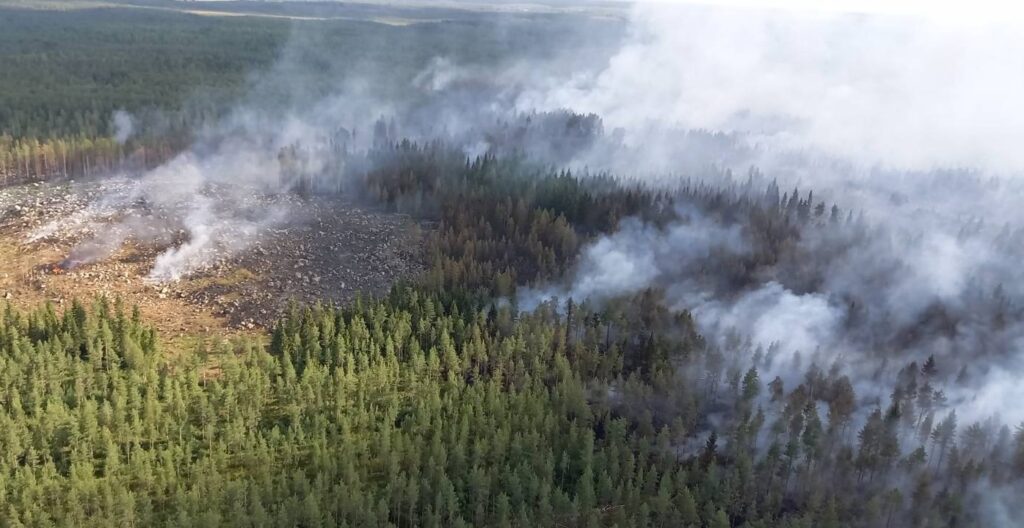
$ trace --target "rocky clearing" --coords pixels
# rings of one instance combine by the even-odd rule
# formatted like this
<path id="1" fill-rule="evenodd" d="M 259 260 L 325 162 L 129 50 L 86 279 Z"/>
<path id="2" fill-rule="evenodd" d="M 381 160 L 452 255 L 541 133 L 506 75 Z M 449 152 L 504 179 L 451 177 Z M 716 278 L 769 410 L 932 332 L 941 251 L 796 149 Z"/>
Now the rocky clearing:
<path id="1" fill-rule="evenodd" d="M 130 181 L 111 179 L 81 183 L 31 184 L 0 190 L 0 296 L 16 306 L 30 307 L 46 301 L 61 305 L 74 298 L 88 300 L 98 295 L 122 298 L 127 305 L 136 305 L 161 334 L 174 340 L 230 333 L 259 332 L 272 323 L 290 302 L 344 304 L 359 295 L 381 295 L 397 280 L 422 270 L 421 226 L 408 217 L 367 208 L 342 197 L 302 197 L 292 194 L 251 197 L 249 208 L 285 206 L 290 212 L 286 220 L 260 229 L 242 249 L 227 249 L 204 256 L 204 265 L 176 281 L 156 282 L 148 278 L 157 255 L 188 240 L 188 233 L 169 216 L 148 211 L 146 237 L 139 237 L 137 229 L 104 251 L 104 257 L 90 263 L 68 262 L 99 235 L 115 231 L 148 205 L 139 203 L 99 208 L 106 198 L 130 192 Z"/>

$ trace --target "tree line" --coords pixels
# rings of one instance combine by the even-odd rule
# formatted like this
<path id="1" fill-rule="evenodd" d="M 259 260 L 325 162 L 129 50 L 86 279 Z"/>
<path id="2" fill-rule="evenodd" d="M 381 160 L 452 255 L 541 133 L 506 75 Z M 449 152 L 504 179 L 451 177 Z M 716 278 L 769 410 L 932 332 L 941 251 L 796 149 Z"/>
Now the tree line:
<path id="1" fill-rule="evenodd" d="M 346 307 L 293 306 L 266 339 L 208 341 L 176 360 L 136 312 L 104 298 L 59 312 L 49 305 L 23 314 L 7 306 L 0 321 L 0 512 L 4 525 L 475 526 L 894 527 L 963 527 L 992 525 L 982 508 L 985 489 L 1018 486 L 1024 474 L 1024 430 L 992 422 L 962 424 L 945 396 L 950 380 L 936 359 L 903 365 L 889 400 L 865 403 L 841 365 L 807 365 L 797 386 L 760 378 L 772 349 L 741 356 L 704 341 L 688 312 L 665 310 L 660 291 L 650 290 L 597 305 L 555 300 L 524 314 L 507 302 L 518 284 L 555 277 L 570 268 L 581 245 L 632 214 L 667 222 L 674 200 L 696 200 L 708 211 L 761 217 L 766 249 L 751 259 L 770 259 L 802 222 L 839 222 L 845 215 L 817 205 L 809 194 L 747 198 L 695 184 L 672 195 L 621 185 L 602 175 L 584 177 L 545 169 L 514 157 L 465 159 L 438 145 L 420 146 L 405 142 L 383 147 L 376 154 L 396 161 L 365 172 L 364 195 L 437 221 L 427 245 L 428 270 L 378 299 L 361 299 Z"/>

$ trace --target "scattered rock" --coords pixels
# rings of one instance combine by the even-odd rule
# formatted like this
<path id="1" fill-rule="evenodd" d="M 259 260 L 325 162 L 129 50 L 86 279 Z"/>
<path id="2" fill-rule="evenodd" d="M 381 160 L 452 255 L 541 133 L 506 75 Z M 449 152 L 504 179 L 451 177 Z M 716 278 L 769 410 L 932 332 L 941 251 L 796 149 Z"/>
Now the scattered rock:
<path id="1" fill-rule="evenodd" d="M 157 255 L 188 240 L 188 234 L 170 213 L 148 209 L 146 204 L 134 203 L 108 211 L 97 205 L 103 197 L 129 192 L 131 183 L 123 179 L 87 181 L 73 186 L 25 186 L 5 189 L 0 196 L 0 212 L 20 211 L 20 215 L 0 217 L 0 236 L 14 235 L 28 254 L 48 255 L 29 276 L 0 264 L 4 278 L 40 291 L 52 290 L 51 296 L 87 298 L 104 290 L 123 297 L 127 302 L 153 307 L 151 300 L 175 300 L 158 304 L 160 310 L 172 310 L 176 305 L 196 307 L 197 313 L 217 313 L 235 328 L 268 328 L 291 302 L 344 305 L 360 293 L 372 295 L 384 294 L 396 280 L 423 270 L 420 240 L 409 217 L 367 209 L 338 196 L 305 198 L 294 195 L 252 196 L 243 198 L 243 208 L 279 207 L 293 211 L 288 223 L 263 230 L 248 246 L 239 248 L 211 247 L 194 274 L 169 284 L 153 284 L 145 280 Z M 57 263 L 77 245 L 120 224 L 121 219 L 135 215 L 157 220 L 152 236 L 140 241 L 130 237 L 106 259 L 81 265 L 71 270 L 53 271 Z M 171 319 L 164 326 L 176 329 Z M 13 298 L 9 290 L 4 298 Z"/>

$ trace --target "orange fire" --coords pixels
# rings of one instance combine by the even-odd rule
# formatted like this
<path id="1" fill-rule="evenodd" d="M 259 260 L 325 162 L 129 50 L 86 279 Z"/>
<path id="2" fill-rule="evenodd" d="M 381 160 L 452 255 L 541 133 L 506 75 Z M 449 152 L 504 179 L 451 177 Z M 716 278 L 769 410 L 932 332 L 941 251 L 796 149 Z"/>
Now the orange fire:
<path id="1" fill-rule="evenodd" d="M 63 273 L 64 269 L 60 266 L 59 265 L 55 265 L 51 267 L 51 273 L 55 275 L 59 275 Z"/>

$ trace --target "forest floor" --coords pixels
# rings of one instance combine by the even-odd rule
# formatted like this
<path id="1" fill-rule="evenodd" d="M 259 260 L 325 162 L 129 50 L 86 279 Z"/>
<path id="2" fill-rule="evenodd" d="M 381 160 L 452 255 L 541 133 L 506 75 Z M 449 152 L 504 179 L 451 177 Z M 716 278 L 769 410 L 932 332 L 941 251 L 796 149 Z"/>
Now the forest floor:
<path id="1" fill-rule="evenodd" d="M 123 180 L 99 180 L 82 183 L 29 184 L 0 190 L 0 297 L 19 307 L 30 308 L 48 300 L 59 307 L 76 298 L 86 302 L 99 295 L 123 299 L 126 305 L 137 305 L 144 316 L 171 342 L 214 336 L 264 332 L 291 302 L 345 304 L 359 295 L 385 294 L 391 284 L 422 269 L 422 227 L 406 216 L 373 210 L 342 198 L 279 196 L 271 199 L 289 201 L 292 210 L 301 211 L 286 223 L 263 229 L 247 248 L 217 258 L 207 266 L 177 281 L 158 283 L 147 278 L 157 255 L 183 240 L 179 237 L 156 242 L 128 238 L 103 259 L 66 269 L 61 268 L 71 251 L 118 221 L 117 216 L 88 214 L 91 204 L 113 193 L 128 192 Z"/>

